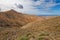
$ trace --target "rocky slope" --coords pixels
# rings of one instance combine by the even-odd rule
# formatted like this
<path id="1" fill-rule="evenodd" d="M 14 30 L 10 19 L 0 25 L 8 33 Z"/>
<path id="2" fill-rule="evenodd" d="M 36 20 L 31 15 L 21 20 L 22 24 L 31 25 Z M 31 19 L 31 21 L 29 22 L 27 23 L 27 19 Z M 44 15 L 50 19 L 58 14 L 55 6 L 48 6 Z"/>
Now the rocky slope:
<path id="1" fill-rule="evenodd" d="M 4 12 L 0 12 L 0 26 L 3 27 L 3 26 L 6 27 L 13 27 L 11 26 L 19 27 L 25 25 L 30 22 L 32 22 L 38 20 L 42 20 L 44 18 L 40 17 L 31 15 L 27 15 L 25 14 L 19 13 L 13 10 L 9 10 L 11 11 Z"/>
<path id="2" fill-rule="evenodd" d="M 46 17 L 46 16 L 34 16 L 34 15 L 27 15 L 27 14 L 22 14 L 22 13 L 19 13 L 13 10 L 7 11 L 7 12 L 0 12 L 0 40 L 27 40 L 27 38 L 30 38 L 28 40 L 38 40 L 37 38 L 38 37 L 37 34 L 40 34 L 39 32 L 44 29 L 45 30 L 45 28 L 47 28 L 46 30 L 50 30 L 48 29 L 48 26 L 50 27 L 51 26 L 51 28 L 50 29 L 52 30 L 55 31 L 55 29 L 54 30 L 52 29 L 51 28 L 54 28 L 54 27 L 52 27 L 52 25 L 55 26 L 56 25 L 58 26 L 59 24 L 58 22 L 60 22 L 59 20 L 60 20 L 60 17 L 57 17 L 57 19 L 55 18 L 55 16 L 52 17 L 52 16 L 48 16 Z M 34 35 L 36 34 L 36 39 Z M 24 39 L 25 37 L 26 36 L 26 39 Z M 42 29 L 41 27 L 43 27 Z M 22 39 L 20 39 L 22 37 Z M 55 24 L 56 21 L 56 24 Z M 54 20 L 56 20 L 54 21 Z M 58 25 L 57 24 L 58 23 Z M 51 24 L 53 24 L 51 25 Z M 43 25 L 45 25 L 43 26 Z M 52 18 L 52 19 L 51 18 Z M 45 20 L 45 21 L 44 20 Z M 27 35 L 27 36 L 26 35 Z M 23 36 L 23 37 L 22 36 Z M 33 39 L 34 38 L 34 39 Z"/>
<path id="3" fill-rule="evenodd" d="M 25 39 L 26 35 L 28 40 L 29 37 L 29 40 L 60 40 L 60 16 L 58 17 L 57 17 L 46 20 L 33 22 L 34 23 L 30 23 L 22 27 L 23 30 L 25 30 L 23 34 L 25 36 L 22 36 L 22 38 L 20 36 L 21 40 L 23 38 Z M 25 29 L 25 27 L 26 27 L 26 28 Z"/>
<path id="4" fill-rule="evenodd" d="M 39 20 L 43 20 L 43 18 L 41 17 L 36 16 L 32 15 L 30 15 L 19 13 L 13 10 L 9 10 L 11 11 L 1 12 L 0 13 L 0 40 L 13 40 L 13 38 L 14 40 L 13 35 L 15 36 L 18 37 L 16 36 L 17 32 L 21 29 L 19 28 L 31 22 L 33 22 Z M 15 39 L 16 39 L 16 38 L 15 37 Z"/>

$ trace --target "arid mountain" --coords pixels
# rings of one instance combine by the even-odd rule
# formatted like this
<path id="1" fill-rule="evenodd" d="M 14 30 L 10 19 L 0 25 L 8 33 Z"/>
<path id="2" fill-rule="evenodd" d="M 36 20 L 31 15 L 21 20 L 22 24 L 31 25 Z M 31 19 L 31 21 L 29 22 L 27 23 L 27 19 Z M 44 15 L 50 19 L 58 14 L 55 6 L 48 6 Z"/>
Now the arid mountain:
<path id="1" fill-rule="evenodd" d="M 39 17 L 41 16 L 30 15 L 19 13 L 13 10 L 9 10 L 11 11 L 4 12 L 0 12 L 0 26 L 3 27 L 3 26 L 6 27 L 10 27 L 14 26 L 15 27 L 19 27 L 27 24 L 28 23 L 33 22 L 38 20 L 41 21 L 39 20 L 44 20 L 49 18 L 53 18 L 51 16 L 47 17 L 43 16 Z"/>
<path id="2" fill-rule="evenodd" d="M 32 15 L 30 15 L 19 13 L 13 10 L 9 10 L 11 11 L 1 12 L 0 13 L 0 40 L 13 40 L 13 38 L 14 40 L 13 35 L 16 36 L 15 38 L 16 40 L 17 35 L 16 37 L 17 33 L 23 30 L 20 29 L 20 28 L 25 25 L 32 22 L 39 20 L 40 21 L 44 19 L 45 19 L 45 18 Z M 2 37 L 2 38 L 1 39 L 1 37 Z"/>
<path id="3" fill-rule="evenodd" d="M 30 22 L 32 22 L 38 20 L 43 20 L 43 18 L 41 17 L 30 15 L 19 13 L 13 10 L 9 10 L 11 11 L 4 12 L 0 12 L 0 26 L 3 27 L 4 26 L 5 27 L 9 27 L 16 26 L 17 27 L 25 25 Z"/>
<path id="4" fill-rule="evenodd" d="M 35 16 L 35 15 L 27 15 L 27 14 L 22 14 L 22 13 L 19 13 L 13 10 L 11 10 L 6 12 L 0 12 L 0 40 L 38 40 L 37 38 L 39 37 L 38 35 L 41 33 L 41 30 L 44 31 L 44 32 L 42 32 L 43 33 L 45 32 L 45 29 L 47 33 L 53 33 L 54 34 L 55 30 L 58 33 L 60 30 L 59 30 L 59 27 L 60 25 L 59 24 L 60 24 L 60 17 L 55 17 L 55 16 Z M 49 36 L 48 38 L 51 37 Z M 44 36 L 45 34 L 43 34 Z M 46 40 L 48 40 L 47 38 Z M 58 26 L 58 29 L 57 26 Z M 55 27 L 56 27 L 56 30 Z M 54 36 L 54 35 L 51 35 Z M 33 39 L 33 38 L 35 38 Z M 56 26 L 55 26 L 56 25 Z M 57 31 L 58 31 L 58 32 Z M 58 35 L 57 35 L 58 36 Z M 39 39 L 40 40 L 40 39 Z M 52 39 L 51 39 L 52 40 Z"/>

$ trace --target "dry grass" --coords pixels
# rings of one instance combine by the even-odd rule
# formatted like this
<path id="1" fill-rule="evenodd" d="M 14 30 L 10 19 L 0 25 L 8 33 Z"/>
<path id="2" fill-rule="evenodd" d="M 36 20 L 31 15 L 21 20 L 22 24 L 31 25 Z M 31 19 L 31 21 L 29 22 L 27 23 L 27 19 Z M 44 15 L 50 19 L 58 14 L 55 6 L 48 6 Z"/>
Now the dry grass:
<path id="1" fill-rule="evenodd" d="M 26 25 L 27 26 L 22 26 L 25 27 L 21 29 L 27 30 L 26 31 L 25 36 L 26 35 L 28 35 L 26 33 L 32 33 L 32 35 L 36 37 L 34 38 L 37 40 L 60 40 L 60 16 L 58 17 L 57 17 L 50 19 L 42 21 L 39 22 L 39 21 L 34 22 Z M 25 28 L 26 27 L 28 28 Z"/>
<path id="2" fill-rule="evenodd" d="M 13 40 L 17 38 L 17 35 L 19 32 L 21 32 L 21 35 L 24 31 L 19 28 L 31 22 L 36 21 L 36 20 L 42 20 L 43 18 L 37 16 L 34 16 L 34 15 L 26 15 L 26 14 L 19 13 L 13 10 L 7 11 L 7 12 L 0 12 L 0 40 Z M 22 31 L 22 32 L 21 32 Z"/>
<path id="3" fill-rule="evenodd" d="M 14 10 L 8 11 L 7 12 L 2 12 L 0 13 L 0 40 L 43 40 L 45 38 L 45 40 L 48 40 L 51 39 L 52 40 L 52 39 L 58 40 L 57 37 L 60 38 L 60 33 L 59 33 L 60 32 L 60 17 L 55 17 L 55 18 L 52 18 L 52 17 L 38 17 L 38 16 L 34 16 L 34 15 L 26 15 L 26 14 L 22 14 L 14 11 Z M 52 19 L 49 19 L 49 18 L 52 18 Z M 46 19 L 48 19 L 47 21 Z M 50 37 L 52 37 L 50 38 Z M 49 38 L 47 39 L 47 38 Z M 51 39 L 51 38 L 53 38 Z M 45 21 L 44 21 L 45 20 Z"/>

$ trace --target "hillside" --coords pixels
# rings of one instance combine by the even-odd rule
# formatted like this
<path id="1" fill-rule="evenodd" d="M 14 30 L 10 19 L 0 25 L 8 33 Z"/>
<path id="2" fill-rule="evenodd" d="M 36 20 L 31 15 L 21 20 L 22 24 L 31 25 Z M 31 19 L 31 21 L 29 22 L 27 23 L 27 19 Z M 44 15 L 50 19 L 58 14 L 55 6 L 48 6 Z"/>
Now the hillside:
<path id="1" fill-rule="evenodd" d="M 42 20 L 44 18 L 40 17 L 31 15 L 27 15 L 25 14 L 19 13 L 13 10 L 9 10 L 11 11 L 4 12 L 0 12 L 0 26 L 3 27 L 3 26 L 6 27 L 13 27 L 11 26 L 19 27 L 25 25 L 30 22 L 32 22 L 38 20 Z"/>
<path id="2" fill-rule="evenodd" d="M 0 40 L 25 40 L 24 38 L 23 39 L 20 39 L 22 36 L 25 37 L 25 35 L 28 35 L 26 37 L 29 36 L 28 38 L 31 40 L 33 40 L 33 39 L 31 39 L 32 37 L 34 37 L 34 40 L 37 40 L 37 37 L 38 37 L 37 34 L 41 34 L 39 32 L 44 29 L 45 30 L 45 28 L 47 28 L 46 30 L 48 30 L 48 25 L 50 27 L 51 26 L 51 28 L 54 28 L 51 26 L 51 23 L 52 25 L 55 26 L 55 24 L 54 23 L 56 22 L 57 23 L 59 24 L 57 26 L 60 24 L 58 22 L 60 22 L 60 17 L 57 17 L 57 20 L 55 16 L 48 16 L 46 17 L 46 16 L 35 16 L 35 15 L 27 15 L 27 14 L 22 14 L 22 13 L 19 13 L 15 11 L 14 10 L 6 11 L 6 12 L 0 12 Z M 35 36 L 32 36 L 32 35 L 36 35 L 36 39 L 35 39 Z M 42 29 L 41 27 L 43 27 Z M 53 31 L 55 31 L 55 29 Z M 56 20 L 54 21 L 54 20 Z M 45 24 L 45 23 L 47 23 Z M 43 26 L 44 25 L 44 26 Z M 52 29 L 51 29 L 52 30 Z M 31 35 L 31 36 L 30 36 Z M 31 37 L 31 38 L 30 37 Z"/>
<path id="3" fill-rule="evenodd" d="M 13 38 L 13 35 L 17 37 L 16 34 L 17 34 L 17 32 L 20 30 L 21 27 L 31 22 L 33 22 L 38 20 L 40 21 L 40 20 L 43 20 L 43 17 L 34 16 L 34 15 L 27 15 L 27 14 L 22 14 L 22 13 L 19 13 L 15 11 L 14 10 L 6 11 L 6 12 L 0 12 L 0 40 L 13 40 L 14 38 Z M 12 38 L 13 38 L 13 39 Z M 15 38 L 16 39 L 16 38 Z"/>
<path id="4" fill-rule="evenodd" d="M 9 10 L 11 11 L 1 12 L 0 13 L 0 27 L 12 27 L 12 26 L 16 27 L 20 27 L 25 25 L 31 22 L 37 21 L 38 20 L 39 21 L 44 20 L 49 18 L 53 18 L 51 16 L 47 17 L 43 16 L 40 16 L 30 15 L 19 13 L 13 10 Z"/>
<path id="5" fill-rule="evenodd" d="M 60 16 L 59 17 L 52 18 L 47 20 L 43 20 L 43 21 L 36 21 L 36 22 L 30 23 L 22 27 L 23 30 L 25 30 L 25 32 L 23 33 L 23 35 L 28 35 L 27 37 L 29 37 L 31 40 L 60 40 Z M 25 28 L 25 27 L 27 27 Z M 25 37 L 26 37 L 26 36 Z M 24 38 L 24 37 L 23 38 Z"/>
<path id="6" fill-rule="evenodd" d="M 37 21 L 29 23 L 28 24 L 21 27 L 22 28 L 16 28 L 18 29 L 14 28 L 7 28 L 5 29 L 4 27 L 2 31 L 0 28 L 0 40 L 60 40 L 60 16 L 57 17 L 55 17 L 53 18 L 40 21 Z"/>

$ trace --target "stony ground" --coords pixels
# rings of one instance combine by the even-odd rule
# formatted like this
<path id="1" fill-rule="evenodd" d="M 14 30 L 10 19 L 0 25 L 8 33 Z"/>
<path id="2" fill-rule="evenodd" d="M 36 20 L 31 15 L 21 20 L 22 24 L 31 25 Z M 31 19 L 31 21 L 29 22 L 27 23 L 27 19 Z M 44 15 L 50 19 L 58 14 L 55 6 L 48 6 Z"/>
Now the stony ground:
<path id="1" fill-rule="evenodd" d="M 18 14 L 20 13 L 16 14 L 17 12 L 16 12 L 12 10 L 4 13 L 0 13 L 0 40 L 60 40 L 60 16 L 56 17 L 43 17 L 45 16 L 41 17 L 33 16 L 34 15 L 31 16 L 23 14 Z M 14 12 L 15 14 L 13 14 Z"/>

